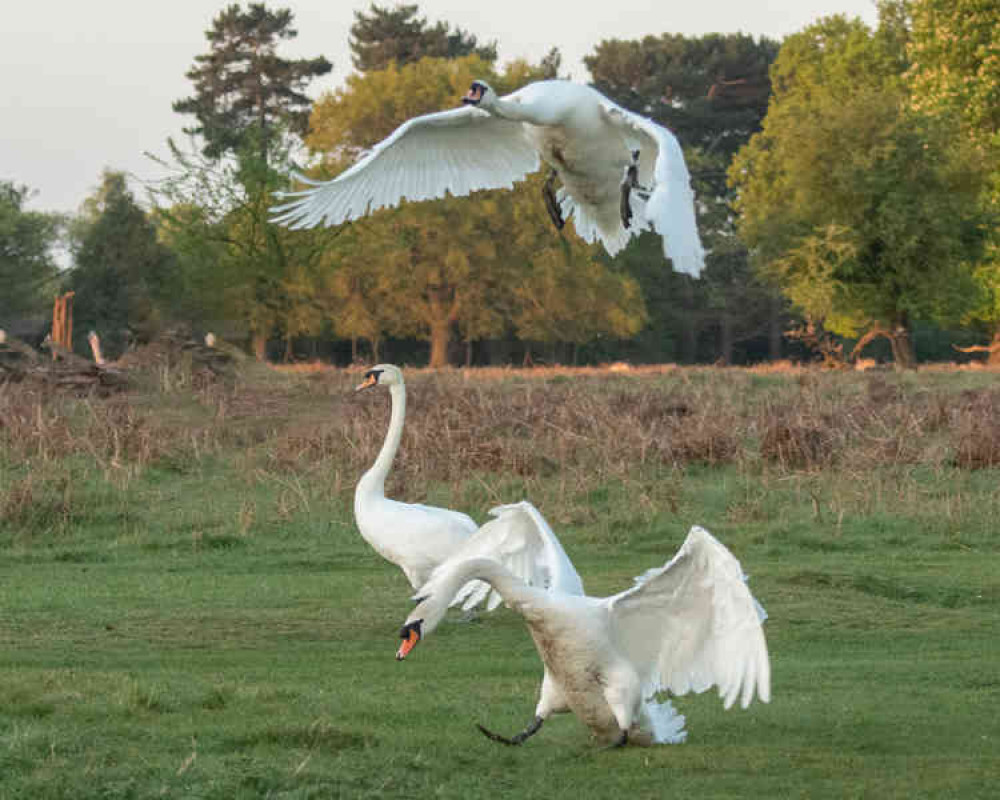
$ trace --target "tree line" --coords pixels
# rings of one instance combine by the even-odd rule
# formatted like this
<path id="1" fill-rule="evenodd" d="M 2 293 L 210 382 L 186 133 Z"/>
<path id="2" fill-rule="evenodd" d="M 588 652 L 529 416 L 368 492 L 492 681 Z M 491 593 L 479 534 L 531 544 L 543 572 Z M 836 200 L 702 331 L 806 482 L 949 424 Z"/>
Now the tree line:
<path id="1" fill-rule="evenodd" d="M 122 173 L 106 172 L 97 191 L 72 218 L 25 210 L 29 189 L 6 179 L 0 188 L 0 327 L 37 322 L 56 291 L 75 290 L 78 345 L 92 328 L 100 333 L 111 357 L 177 323 L 243 340 L 259 358 L 384 359 L 441 365 L 539 360 L 744 363 L 808 352 L 785 335 L 796 330 L 813 346 L 846 341 L 857 355 L 881 341 L 898 365 L 914 366 L 920 358 L 950 358 L 952 344 L 987 342 L 1000 361 L 1000 56 L 1000 8 L 977 0 L 882 0 L 876 27 L 838 15 L 819 20 L 781 42 L 734 33 L 687 37 L 672 33 L 600 42 L 584 60 L 594 86 L 618 103 L 671 128 L 682 143 L 695 186 L 707 267 L 700 280 L 673 272 L 652 235 L 642 235 L 615 258 L 550 224 L 541 204 L 539 175 L 514 188 L 389 208 L 336 228 L 292 232 L 268 221 L 275 191 L 289 190 L 292 170 L 331 178 L 409 117 L 454 106 L 474 78 L 484 78 L 502 94 L 539 79 L 561 77 L 558 48 L 538 62 L 497 63 L 497 44 L 443 22 L 430 23 L 414 4 L 356 12 L 349 39 L 354 69 L 340 88 L 312 99 L 307 86 L 332 68 L 326 58 L 286 59 L 279 48 L 296 36 L 292 12 L 256 3 L 226 6 L 206 30 L 207 49 L 186 72 L 194 92 L 172 106 L 194 122 L 158 156 L 168 176 L 148 186 L 151 208 L 143 209 Z M 60 243 L 71 252 L 71 269 L 57 270 L 52 248 Z"/>

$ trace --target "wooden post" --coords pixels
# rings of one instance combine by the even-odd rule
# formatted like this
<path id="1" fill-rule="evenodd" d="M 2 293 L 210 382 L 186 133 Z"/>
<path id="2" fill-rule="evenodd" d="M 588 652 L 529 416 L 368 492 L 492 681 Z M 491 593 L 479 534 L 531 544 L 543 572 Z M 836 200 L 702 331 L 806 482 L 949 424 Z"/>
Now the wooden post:
<path id="1" fill-rule="evenodd" d="M 68 292 L 64 295 L 65 307 L 65 321 L 64 334 L 65 338 L 62 344 L 67 350 L 72 351 L 73 314 L 73 302 L 74 292 Z"/>
<path id="2" fill-rule="evenodd" d="M 95 363 L 99 365 L 103 365 L 104 361 L 101 350 L 99 337 L 95 331 L 90 331 L 88 335 L 88 341 L 90 345 Z"/>
<path id="3" fill-rule="evenodd" d="M 63 303 L 61 297 L 57 296 L 54 299 L 52 323 L 50 337 L 53 342 L 61 342 L 63 322 L 62 321 Z M 57 355 L 55 348 L 51 348 L 51 353 L 52 359 L 56 361 Z"/>
<path id="4" fill-rule="evenodd" d="M 69 292 L 55 298 L 53 308 L 53 317 L 51 337 L 52 341 L 68 350 L 72 351 L 72 327 L 73 323 L 72 304 L 73 292 Z M 54 361 L 57 356 L 57 352 L 54 348 L 51 353 Z"/>

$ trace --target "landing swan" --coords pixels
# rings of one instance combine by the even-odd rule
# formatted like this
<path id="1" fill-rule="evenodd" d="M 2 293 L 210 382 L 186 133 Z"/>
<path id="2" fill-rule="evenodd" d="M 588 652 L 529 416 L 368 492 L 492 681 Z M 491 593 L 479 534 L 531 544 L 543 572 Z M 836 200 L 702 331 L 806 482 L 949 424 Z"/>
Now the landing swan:
<path id="1" fill-rule="evenodd" d="M 560 80 L 538 81 L 500 98 L 485 81 L 476 80 L 463 100 L 465 107 L 416 117 L 403 124 L 346 171 L 326 183 L 295 176 L 313 188 L 279 195 L 297 199 L 273 209 L 276 221 L 298 228 L 340 224 L 380 208 L 395 206 L 404 198 L 415 201 L 451 196 L 464 196 L 475 190 L 510 188 L 545 162 L 552 170 L 545 189 L 546 207 L 558 228 L 572 215 L 577 233 L 588 242 L 600 241 L 612 257 L 645 227 L 662 236 L 664 252 L 677 270 L 698 277 L 703 266 L 704 256 L 696 225 L 693 193 L 683 154 L 674 134 L 651 120 L 620 107 L 591 87 Z M 556 176 L 562 184 L 557 193 L 552 187 Z"/>
<path id="2" fill-rule="evenodd" d="M 419 591 L 422 598 L 401 629 L 400 661 L 439 624 L 452 592 L 473 578 L 489 582 L 508 606 L 523 616 L 546 669 L 533 723 L 511 739 L 481 729 L 488 737 L 510 744 L 519 744 L 535 733 L 552 713 L 571 711 L 596 734 L 619 745 L 655 739 L 648 700 L 659 690 L 681 695 L 717 686 L 727 710 L 738 698 L 745 709 L 756 694 L 764 703 L 770 700 L 770 663 L 761 624 L 762 611 L 746 586 L 738 560 L 704 528 L 694 526 L 673 560 L 638 577 L 633 588 L 603 599 L 529 587 L 494 560 L 477 558 L 455 563 Z"/>
<path id="3" fill-rule="evenodd" d="M 580 578 L 559 542 L 540 513 L 528 502 L 495 508 L 489 513 L 495 518 L 480 527 L 465 513 L 419 504 L 407 504 L 387 498 L 384 493 L 385 481 L 399 446 L 405 417 L 406 392 L 402 371 L 392 364 L 379 364 L 367 371 L 356 392 L 376 386 L 388 386 L 391 399 L 390 425 L 380 452 L 373 465 L 358 481 L 354 499 L 355 518 L 362 536 L 382 556 L 401 568 L 415 590 L 432 580 L 436 569 L 457 560 L 486 557 L 499 561 L 522 580 L 533 586 L 582 593 Z M 469 609 L 486 599 L 490 586 L 477 581 L 457 586 L 448 603 Z M 500 602 L 495 594 L 487 602 L 491 610 Z"/>

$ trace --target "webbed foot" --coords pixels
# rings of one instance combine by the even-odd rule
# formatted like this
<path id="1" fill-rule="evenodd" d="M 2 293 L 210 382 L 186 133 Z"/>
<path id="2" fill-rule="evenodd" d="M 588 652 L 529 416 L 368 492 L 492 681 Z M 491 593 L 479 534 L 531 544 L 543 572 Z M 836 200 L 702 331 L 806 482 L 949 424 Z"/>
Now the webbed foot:
<path id="1" fill-rule="evenodd" d="M 554 185 L 557 174 L 553 168 L 546 180 L 542 190 L 543 197 L 547 211 L 553 223 L 558 230 L 562 230 L 565 224 L 555 191 Z"/>
<path id="2" fill-rule="evenodd" d="M 490 739 L 507 745 L 514 746 L 519 745 L 536 733 L 542 726 L 544 719 L 536 716 L 532 722 L 524 730 L 510 738 L 495 733 L 490 731 L 482 725 L 477 723 L 477 727 L 483 735 Z"/>

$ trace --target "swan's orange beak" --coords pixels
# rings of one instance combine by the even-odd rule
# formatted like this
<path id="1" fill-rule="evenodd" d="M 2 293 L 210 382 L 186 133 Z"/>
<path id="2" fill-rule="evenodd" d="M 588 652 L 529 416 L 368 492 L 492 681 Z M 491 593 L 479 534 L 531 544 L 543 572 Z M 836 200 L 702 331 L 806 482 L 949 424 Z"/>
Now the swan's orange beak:
<path id="1" fill-rule="evenodd" d="M 396 656 L 396 660 L 403 660 L 416 645 L 420 639 L 420 635 L 415 629 L 411 629 L 407 638 L 403 641 L 398 650 Z"/>
<path id="2" fill-rule="evenodd" d="M 401 637 L 403 641 L 397 651 L 396 659 L 402 661 L 417 644 L 420 640 L 421 636 L 420 631 L 420 622 L 419 620 L 403 628 L 401 632 Z"/>
<path id="3" fill-rule="evenodd" d="M 376 385 L 378 379 L 376 374 L 368 374 L 362 382 L 355 387 L 356 392 L 369 388 Z"/>

